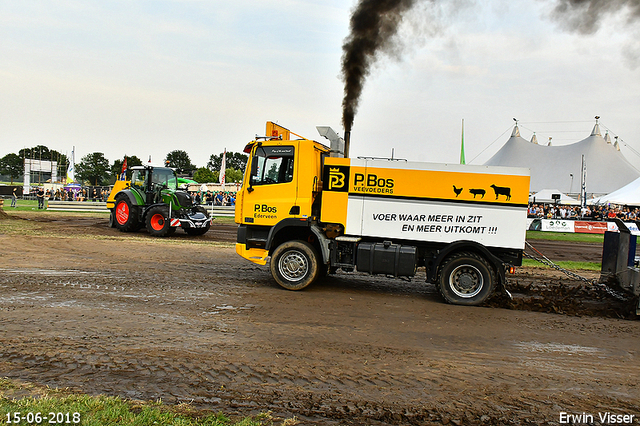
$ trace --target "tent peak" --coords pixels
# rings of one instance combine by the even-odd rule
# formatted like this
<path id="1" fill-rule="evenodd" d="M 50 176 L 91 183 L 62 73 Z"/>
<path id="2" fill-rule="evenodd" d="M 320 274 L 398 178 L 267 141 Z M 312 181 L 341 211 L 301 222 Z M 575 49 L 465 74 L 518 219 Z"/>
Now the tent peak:
<path id="1" fill-rule="evenodd" d="M 520 137 L 520 134 L 519 129 L 517 123 L 514 127 L 511 137 Z"/>
<path id="2" fill-rule="evenodd" d="M 599 122 L 600 116 L 595 116 L 595 118 L 596 122 L 591 134 L 591 136 L 602 136 L 601 133 L 599 125 Z"/>

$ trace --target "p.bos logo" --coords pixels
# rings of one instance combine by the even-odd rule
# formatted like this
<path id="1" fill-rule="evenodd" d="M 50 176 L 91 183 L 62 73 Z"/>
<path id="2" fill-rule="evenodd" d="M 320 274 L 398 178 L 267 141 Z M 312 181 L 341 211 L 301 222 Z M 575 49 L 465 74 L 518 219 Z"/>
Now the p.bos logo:
<path id="1" fill-rule="evenodd" d="M 326 190 L 331 191 L 347 192 L 349 188 L 349 184 L 350 168 L 347 166 L 343 166 L 325 165 L 323 172 L 323 180 Z"/>

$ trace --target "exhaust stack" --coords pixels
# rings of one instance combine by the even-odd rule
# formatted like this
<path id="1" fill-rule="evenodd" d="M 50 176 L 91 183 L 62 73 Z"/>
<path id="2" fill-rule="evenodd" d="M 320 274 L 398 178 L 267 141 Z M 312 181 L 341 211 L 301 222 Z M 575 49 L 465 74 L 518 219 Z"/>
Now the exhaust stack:
<path id="1" fill-rule="evenodd" d="M 327 126 L 315 126 L 321 136 L 324 137 L 330 141 L 330 157 L 346 158 L 347 154 L 345 140 L 340 137 L 331 127 Z"/>
<path id="2" fill-rule="evenodd" d="M 349 158 L 350 139 L 351 131 L 349 130 L 350 131 L 345 131 L 344 144 L 344 158 Z"/>

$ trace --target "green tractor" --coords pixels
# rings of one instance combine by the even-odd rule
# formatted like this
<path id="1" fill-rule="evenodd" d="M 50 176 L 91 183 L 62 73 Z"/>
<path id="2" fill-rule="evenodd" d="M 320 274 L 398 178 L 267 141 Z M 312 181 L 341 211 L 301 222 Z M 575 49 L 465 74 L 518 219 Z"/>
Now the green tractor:
<path id="1" fill-rule="evenodd" d="M 185 232 L 190 235 L 203 235 L 210 229 L 211 219 L 204 208 L 194 203 L 194 199 L 186 191 L 178 189 L 178 180 L 174 170 L 170 168 L 145 165 L 131 167 L 132 174 L 131 181 L 117 181 L 107 201 L 107 206 L 110 210 L 110 225 L 124 232 L 137 231 L 145 225 L 150 235 L 164 237 L 173 234 L 177 227 L 182 227 Z"/>

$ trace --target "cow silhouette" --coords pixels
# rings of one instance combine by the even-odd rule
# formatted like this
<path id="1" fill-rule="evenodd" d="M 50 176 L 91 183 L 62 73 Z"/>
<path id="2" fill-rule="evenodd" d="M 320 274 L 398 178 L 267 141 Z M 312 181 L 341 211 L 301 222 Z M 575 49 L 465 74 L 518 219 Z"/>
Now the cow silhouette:
<path id="1" fill-rule="evenodd" d="M 475 200 L 476 196 L 477 195 L 481 195 L 481 199 L 482 197 L 483 199 L 486 192 L 484 189 L 469 189 L 469 191 L 474 197 Z"/>
<path id="2" fill-rule="evenodd" d="M 496 201 L 500 195 L 504 195 L 506 197 L 506 201 L 509 201 L 511 197 L 510 192 L 510 188 L 508 187 L 500 187 L 493 184 L 492 183 L 491 187 L 494 191 L 496 196 Z"/>

